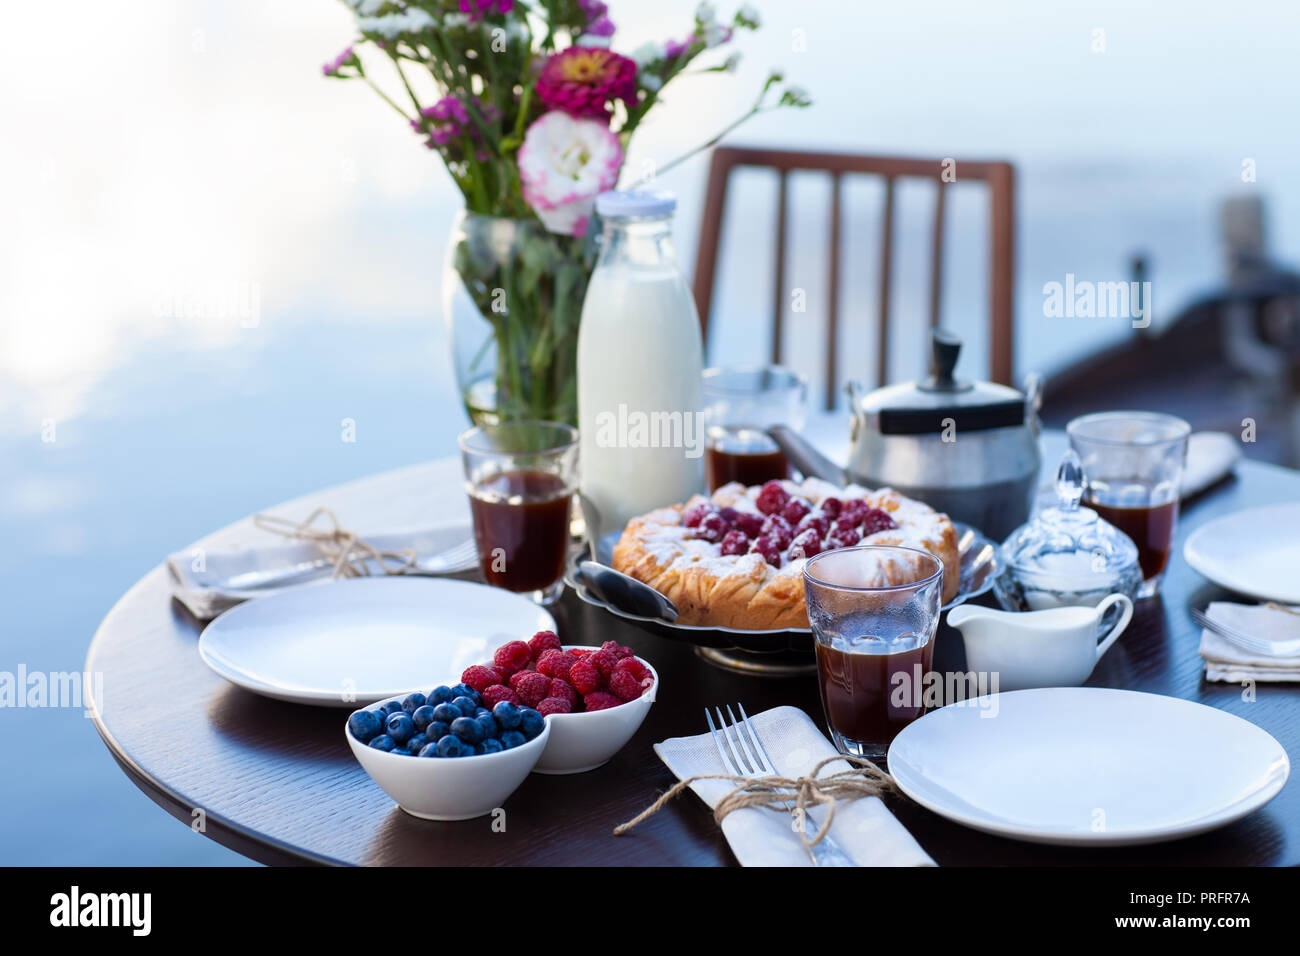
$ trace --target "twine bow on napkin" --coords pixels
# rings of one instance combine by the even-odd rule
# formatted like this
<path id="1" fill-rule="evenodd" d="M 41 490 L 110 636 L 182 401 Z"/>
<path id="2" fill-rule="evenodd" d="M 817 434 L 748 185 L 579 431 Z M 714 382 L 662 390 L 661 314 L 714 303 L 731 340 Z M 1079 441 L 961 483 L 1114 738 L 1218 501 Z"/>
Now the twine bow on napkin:
<path id="1" fill-rule="evenodd" d="M 332 578 L 371 576 L 367 561 L 377 563 L 386 575 L 400 575 L 415 567 L 416 555 L 415 549 L 383 550 L 375 547 L 358 537 L 356 533 L 342 528 L 335 514 L 327 507 L 317 507 L 305 520 L 298 522 L 278 516 L 259 514 L 252 518 L 254 526 L 286 538 L 312 544 L 333 566 Z M 320 518 L 325 518 L 329 526 L 321 528 L 313 527 Z"/>
<path id="2" fill-rule="evenodd" d="M 826 810 L 825 820 L 811 839 L 803 825 L 796 828 L 806 846 L 815 846 L 825 838 L 833 822 L 837 803 L 897 791 L 893 778 L 868 759 L 849 755 L 836 755 L 819 761 L 807 775 L 794 778 L 771 776 L 754 778 L 722 773 L 698 774 L 679 781 L 633 819 L 614 828 L 614 835 L 622 835 L 655 814 L 693 783 L 700 780 L 726 780 L 737 784 L 736 788 L 721 798 L 714 808 L 714 820 L 720 824 L 731 812 L 752 807 L 793 813 L 797 821 L 806 821 L 808 809 L 823 806 Z M 824 767 L 836 761 L 847 762 L 852 768 L 823 777 L 819 776 Z"/>

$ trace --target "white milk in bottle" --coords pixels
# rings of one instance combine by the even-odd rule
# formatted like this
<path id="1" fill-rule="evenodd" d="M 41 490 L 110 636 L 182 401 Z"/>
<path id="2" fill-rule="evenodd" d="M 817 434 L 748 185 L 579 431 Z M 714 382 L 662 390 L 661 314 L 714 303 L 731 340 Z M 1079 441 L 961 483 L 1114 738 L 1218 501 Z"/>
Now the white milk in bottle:
<path id="1" fill-rule="evenodd" d="M 657 189 L 605 193 L 597 198 L 596 208 L 603 224 L 601 253 L 587 289 L 582 313 L 577 356 L 581 487 L 585 517 L 593 540 L 622 528 L 632 516 L 682 501 L 704 489 L 702 399 L 703 350 L 697 311 L 691 294 L 677 267 L 671 239 L 671 219 L 676 199 Z"/>

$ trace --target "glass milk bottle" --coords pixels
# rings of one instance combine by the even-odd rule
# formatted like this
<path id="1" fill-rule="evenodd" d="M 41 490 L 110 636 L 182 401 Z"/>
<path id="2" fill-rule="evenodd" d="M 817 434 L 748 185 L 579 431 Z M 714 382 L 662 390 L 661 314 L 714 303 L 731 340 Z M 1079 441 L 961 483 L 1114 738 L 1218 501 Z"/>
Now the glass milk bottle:
<path id="1" fill-rule="evenodd" d="M 698 316 L 693 298 L 676 264 L 671 237 L 671 222 L 676 200 L 670 194 L 653 189 L 605 193 L 597 198 L 596 209 L 603 224 L 601 253 L 587 288 L 582 314 L 577 356 L 580 451 L 579 465 L 584 514 L 592 540 L 621 529 L 631 517 L 681 501 L 704 489 L 704 425 L 701 417 L 703 352 Z"/>

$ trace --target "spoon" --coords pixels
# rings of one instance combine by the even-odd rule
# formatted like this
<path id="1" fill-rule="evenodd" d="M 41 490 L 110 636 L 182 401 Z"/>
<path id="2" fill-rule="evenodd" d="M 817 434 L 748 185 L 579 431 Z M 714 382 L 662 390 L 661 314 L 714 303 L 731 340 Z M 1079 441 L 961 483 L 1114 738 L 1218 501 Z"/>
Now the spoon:
<path id="1" fill-rule="evenodd" d="M 598 599 L 626 613 L 641 617 L 651 617 L 671 623 L 675 622 L 679 613 L 672 601 L 648 585 L 630 576 L 592 560 L 583 560 L 578 563 L 578 570 L 586 586 Z"/>

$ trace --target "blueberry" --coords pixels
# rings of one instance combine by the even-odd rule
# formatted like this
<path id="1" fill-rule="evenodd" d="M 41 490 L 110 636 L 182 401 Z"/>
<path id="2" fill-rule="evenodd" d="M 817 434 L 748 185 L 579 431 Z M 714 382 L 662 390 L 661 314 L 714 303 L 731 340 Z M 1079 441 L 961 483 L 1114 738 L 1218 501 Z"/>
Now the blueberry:
<path id="1" fill-rule="evenodd" d="M 416 733 L 405 742 L 404 748 L 413 754 L 418 754 L 421 749 L 429 742 L 428 737 L 422 733 Z"/>
<path id="2" fill-rule="evenodd" d="M 389 701 L 381 706 L 380 710 L 383 714 L 385 718 L 392 714 L 402 711 L 402 706 L 400 702 L 396 701 Z"/>
<path id="3" fill-rule="evenodd" d="M 481 726 L 471 717 L 462 717 L 451 723 L 451 733 L 467 744 L 475 744 L 481 741 L 484 736 Z"/>
<path id="4" fill-rule="evenodd" d="M 473 755 L 477 756 L 482 755 L 486 752 L 482 742 L 473 745 L 472 754 Z"/>
<path id="5" fill-rule="evenodd" d="M 435 742 L 450 732 L 450 726 L 449 722 L 434 720 L 428 726 L 424 732 L 428 739 Z"/>
<path id="6" fill-rule="evenodd" d="M 526 743 L 526 739 L 522 733 L 517 730 L 511 730 L 503 733 L 500 738 L 503 749 L 508 750 L 521 746 Z"/>
<path id="7" fill-rule="evenodd" d="M 473 717 L 478 707 L 477 702 L 468 697 L 462 696 L 455 698 L 452 702 L 452 706 L 459 708 L 462 716 L 469 717 Z"/>
<path id="8" fill-rule="evenodd" d="M 493 708 L 492 713 L 499 726 L 504 730 L 513 730 L 519 727 L 521 716 L 520 708 L 515 704 L 509 701 L 501 701 Z"/>
<path id="9" fill-rule="evenodd" d="M 451 688 L 453 695 L 453 699 L 456 697 L 468 697 L 475 701 L 476 705 L 478 701 L 478 694 L 473 688 L 464 683 L 460 683 Z"/>
<path id="10" fill-rule="evenodd" d="M 397 746 L 395 741 L 388 734 L 382 734 L 369 741 L 369 746 L 382 751 L 390 752 Z"/>
<path id="11" fill-rule="evenodd" d="M 502 752 L 504 748 L 502 741 L 495 737 L 484 740 L 479 746 L 482 748 L 483 753 L 488 754 Z"/>
<path id="12" fill-rule="evenodd" d="M 476 718 L 491 714 L 491 711 L 485 707 L 479 706 L 481 707 L 476 708 L 475 712 L 472 716 Z"/>
<path id="13" fill-rule="evenodd" d="M 382 721 L 378 712 L 370 710 L 360 710 L 353 713 L 348 720 L 348 728 L 352 735 L 365 744 L 378 735 L 382 729 Z"/>
<path id="14" fill-rule="evenodd" d="M 413 714 L 415 710 L 427 703 L 427 698 L 423 693 L 417 692 L 413 692 L 406 697 L 402 702 L 402 709 L 409 714 Z"/>
<path id="15" fill-rule="evenodd" d="M 422 757 L 431 758 L 439 756 L 438 751 L 438 746 L 437 742 L 429 742 L 419 751 L 418 756 Z"/>
<path id="16" fill-rule="evenodd" d="M 440 739 L 436 745 L 436 752 L 439 757 L 458 757 L 465 754 L 465 746 L 459 738 L 453 735 L 449 734 Z"/>
<path id="17" fill-rule="evenodd" d="M 434 707 L 430 706 L 426 704 L 417 708 L 412 712 L 411 716 L 417 731 L 424 732 L 427 727 L 434 721 Z"/>
<path id="18" fill-rule="evenodd" d="M 520 729 L 526 738 L 531 740 L 541 733 L 545 725 L 545 718 L 538 712 L 530 708 L 524 708 L 521 713 Z"/>
<path id="19" fill-rule="evenodd" d="M 427 700 L 429 704 L 434 706 L 444 703 L 448 703 L 456 696 L 450 687 L 443 685 L 433 689 L 429 694 Z"/>
<path id="20" fill-rule="evenodd" d="M 496 721 L 489 712 L 485 712 L 473 719 L 480 727 L 483 739 L 497 737 L 500 732 Z"/>
<path id="21" fill-rule="evenodd" d="M 385 728 L 387 735 L 400 745 L 405 743 L 409 738 L 415 734 L 415 726 L 410 716 L 404 712 L 390 715 L 385 724 Z"/>
<path id="22" fill-rule="evenodd" d="M 434 721 L 442 722 L 448 724 L 462 716 L 464 716 L 459 707 L 451 703 L 438 704 L 434 709 L 433 714 Z"/>

